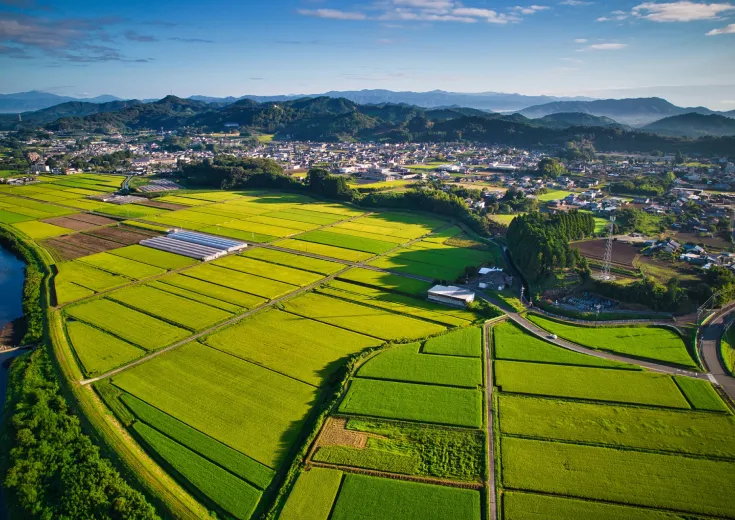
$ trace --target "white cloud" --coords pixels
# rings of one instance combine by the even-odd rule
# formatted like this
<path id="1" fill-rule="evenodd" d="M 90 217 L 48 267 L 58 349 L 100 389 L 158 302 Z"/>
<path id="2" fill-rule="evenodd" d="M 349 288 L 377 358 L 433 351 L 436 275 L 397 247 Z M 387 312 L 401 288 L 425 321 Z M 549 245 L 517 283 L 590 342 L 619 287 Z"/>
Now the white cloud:
<path id="1" fill-rule="evenodd" d="M 617 10 L 610 13 L 610 15 L 597 18 L 596 20 L 597 22 L 618 21 L 622 21 L 629 18 L 629 14 L 624 11 Z"/>
<path id="2" fill-rule="evenodd" d="M 566 61 L 571 63 L 580 64 L 584 64 L 584 61 L 579 59 L 569 58 L 561 58 L 562 61 Z"/>
<path id="3" fill-rule="evenodd" d="M 546 10 L 551 9 L 547 6 L 536 5 L 532 5 L 527 7 L 519 6 L 512 7 L 512 11 L 525 15 L 531 15 L 537 12 Z"/>
<path id="4" fill-rule="evenodd" d="M 726 34 L 735 34 L 735 24 L 731 24 L 721 29 L 714 29 L 705 34 L 708 36 L 712 36 Z"/>
<path id="5" fill-rule="evenodd" d="M 629 44 L 617 43 L 601 43 L 597 44 L 590 45 L 585 49 L 594 51 L 597 50 L 619 50 L 627 48 Z"/>
<path id="6" fill-rule="evenodd" d="M 365 20 L 368 18 L 365 14 L 357 12 L 349 12 L 332 9 L 319 9 L 313 10 L 301 9 L 297 11 L 302 15 L 327 19 L 342 20 Z"/>
<path id="7" fill-rule="evenodd" d="M 574 0 L 565 0 L 560 2 L 560 5 L 573 6 L 586 6 L 594 4 L 595 3 L 590 1 Z"/>
<path id="8" fill-rule="evenodd" d="M 587 43 L 588 41 L 588 40 L 583 38 L 579 38 L 574 40 L 573 39 L 574 43 Z"/>
<path id="9" fill-rule="evenodd" d="M 728 11 L 735 10 L 735 5 L 727 3 L 698 3 L 686 0 L 676 2 L 662 3 L 647 2 L 634 7 L 632 13 L 637 17 L 656 22 L 687 22 L 691 21 L 716 19 L 720 14 Z"/>

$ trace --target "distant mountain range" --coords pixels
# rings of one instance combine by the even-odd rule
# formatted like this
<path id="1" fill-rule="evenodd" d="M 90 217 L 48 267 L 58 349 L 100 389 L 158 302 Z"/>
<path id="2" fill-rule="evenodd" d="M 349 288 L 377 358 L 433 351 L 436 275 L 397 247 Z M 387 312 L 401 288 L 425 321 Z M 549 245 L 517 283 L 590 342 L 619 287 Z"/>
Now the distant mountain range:
<path id="1" fill-rule="evenodd" d="M 490 113 L 472 108 L 446 107 L 429 109 L 405 104 L 358 104 L 343 98 L 320 97 L 261 103 L 250 99 L 244 99 L 228 104 L 207 102 L 168 96 L 158 101 L 146 103 L 137 101 L 103 103 L 67 103 L 48 109 L 24 114 L 22 123 L 11 113 L 0 118 L 0 129 L 46 129 L 57 132 L 96 132 L 112 133 L 146 129 L 221 131 L 227 124 L 238 124 L 242 132 L 275 134 L 277 139 L 324 141 L 432 142 L 467 141 L 526 147 L 564 145 L 569 142 L 583 140 L 592 142 L 599 151 L 636 151 L 695 152 L 731 155 L 735 149 L 735 137 L 706 137 L 696 140 L 657 135 L 626 127 L 609 118 L 582 113 L 559 113 L 532 120 L 519 113 L 511 114 Z"/>
<path id="2" fill-rule="evenodd" d="M 624 99 L 616 99 L 585 101 L 559 101 L 530 107 L 520 110 L 519 113 L 530 118 L 539 118 L 558 113 L 583 113 L 601 117 L 607 117 L 613 119 L 617 122 L 633 126 L 643 126 L 667 117 L 689 113 L 695 113 L 705 115 L 718 114 L 733 117 L 733 112 L 719 113 L 704 107 L 685 108 L 676 106 L 662 98 L 652 98 Z"/>
<path id="3" fill-rule="evenodd" d="M 361 104 L 403 103 L 426 108 L 449 106 L 457 106 L 494 111 L 515 111 L 529 106 L 558 101 L 586 101 L 594 98 L 574 97 L 530 96 L 490 92 L 473 94 L 447 92 L 438 90 L 430 92 L 397 92 L 386 90 L 362 90 L 360 91 L 332 91 L 320 94 L 304 95 L 287 95 L 267 96 L 247 95 L 236 97 L 191 96 L 187 99 L 209 103 L 230 104 L 243 99 L 249 99 L 260 102 L 281 102 L 310 97 L 322 97 L 343 98 Z M 71 101 L 78 101 L 94 103 L 104 103 L 122 99 L 111 95 L 99 96 L 95 98 L 74 98 L 36 91 L 21 93 L 0 95 L 0 113 L 15 113 L 38 110 Z M 152 99 L 143 102 L 156 101 Z"/>
<path id="4" fill-rule="evenodd" d="M 104 103 L 121 100 L 122 99 L 111 95 L 104 95 L 91 98 L 77 98 L 65 96 L 61 96 L 49 93 L 37 91 L 9 94 L 0 94 L 0 113 L 18 113 L 30 111 L 35 111 L 68 102 Z"/>

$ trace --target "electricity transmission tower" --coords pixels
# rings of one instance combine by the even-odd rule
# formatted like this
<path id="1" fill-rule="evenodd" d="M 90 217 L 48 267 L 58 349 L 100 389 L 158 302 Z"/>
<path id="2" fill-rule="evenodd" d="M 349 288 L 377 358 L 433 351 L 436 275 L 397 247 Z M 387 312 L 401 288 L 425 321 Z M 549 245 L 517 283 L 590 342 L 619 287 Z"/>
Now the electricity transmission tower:
<path id="1" fill-rule="evenodd" d="M 604 280 L 613 280 L 615 276 L 611 275 L 612 251 L 613 247 L 614 225 L 616 218 L 613 214 L 610 218 L 608 239 L 607 239 L 602 272 L 601 279 Z"/>

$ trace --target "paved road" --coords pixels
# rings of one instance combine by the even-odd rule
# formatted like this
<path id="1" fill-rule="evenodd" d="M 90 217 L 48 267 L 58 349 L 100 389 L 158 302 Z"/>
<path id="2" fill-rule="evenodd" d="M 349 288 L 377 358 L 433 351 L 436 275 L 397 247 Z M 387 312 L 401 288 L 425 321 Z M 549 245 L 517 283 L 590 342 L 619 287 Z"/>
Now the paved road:
<path id="1" fill-rule="evenodd" d="M 710 373 L 710 380 L 719 385 L 728 396 L 733 403 L 735 403 L 735 378 L 729 376 L 725 368 L 719 353 L 719 344 L 724 331 L 724 325 L 731 316 L 735 308 L 730 307 L 714 317 L 701 331 L 701 340 L 700 344 L 701 356 L 706 368 Z"/>
<path id="2" fill-rule="evenodd" d="M 484 328 L 486 360 L 486 376 L 485 381 L 487 405 L 487 440 L 488 482 L 487 481 L 488 501 L 488 516 L 489 520 L 497 520 L 496 478 L 494 444 L 493 413 L 493 394 L 494 386 L 493 369 L 490 339 L 490 330 L 493 324 L 486 324 Z"/>

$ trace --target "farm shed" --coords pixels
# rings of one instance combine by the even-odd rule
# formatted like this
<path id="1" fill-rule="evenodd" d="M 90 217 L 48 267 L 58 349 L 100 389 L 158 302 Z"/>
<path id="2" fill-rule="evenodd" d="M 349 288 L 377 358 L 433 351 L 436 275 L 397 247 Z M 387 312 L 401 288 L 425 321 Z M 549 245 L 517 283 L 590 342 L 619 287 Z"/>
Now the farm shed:
<path id="1" fill-rule="evenodd" d="M 241 250 L 247 247 L 246 243 L 224 238 L 205 234 L 186 231 L 174 231 L 168 235 L 169 237 L 177 240 L 206 246 L 227 252 L 232 252 Z"/>
<path id="2" fill-rule="evenodd" d="M 225 255 L 226 251 L 198 244 L 191 243 L 167 237 L 157 237 L 141 241 L 140 244 L 144 246 L 204 261 L 209 261 Z"/>
<path id="3" fill-rule="evenodd" d="M 474 301 L 475 293 L 466 289 L 461 288 L 454 286 L 447 286 L 437 285 L 428 290 L 428 300 L 449 305 L 461 307 L 465 307 Z"/>

